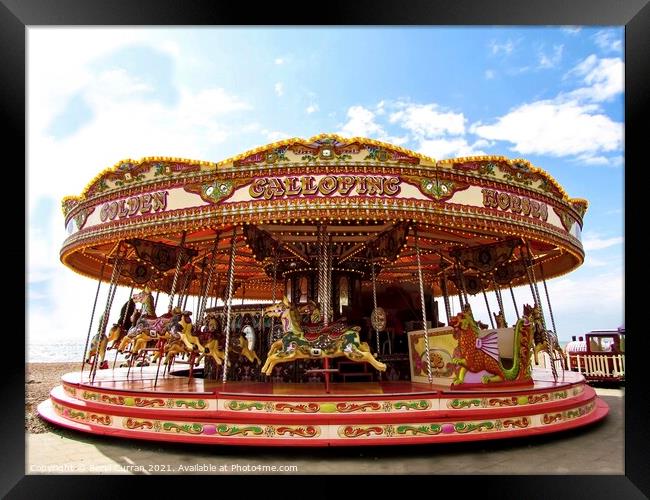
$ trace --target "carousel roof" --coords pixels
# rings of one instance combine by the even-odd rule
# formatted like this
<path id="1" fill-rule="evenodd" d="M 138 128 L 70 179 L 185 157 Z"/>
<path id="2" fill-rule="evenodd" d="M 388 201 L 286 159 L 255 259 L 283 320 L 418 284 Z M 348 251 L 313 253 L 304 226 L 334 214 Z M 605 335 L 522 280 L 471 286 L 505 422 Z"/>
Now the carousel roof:
<path id="1" fill-rule="evenodd" d="M 406 149 L 366 138 L 347 138 L 326 134 L 306 140 L 295 138 L 276 142 L 216 163 L 175 158 L 154 157 L 122 161 L 97 175 L 78 197 L 66 197 L 62 204 L 69 235 L 60 253 L 63 264 L 88 277 L 108 279 L 117 260 L 121 262 L 119 283 L 170 291 L 177 262 L 181 262 L 182 278 L 192 294 L 201 292 L 212 267 L 212 294 L 223 296 L 231 248 L 234 239 L 236 297 L 271 298 L 273 284 L 295 273 L 314 272 L 319 254 L 318 229 L 323 227 L 332 250 L 332 268 L 357 274 L 367 282 L 373 265 L 380 285 L 417 282 L 417 253 L 419 249 L 425 282 L 440 294 L 443 274 L 452 294 L 459 278 L 485 290 L 497 283 L 516 286 L 527 282 L 521 264 L 530 258 L 545 278 L 561 275 L 579 266 L 584 258 L 580 235 L 587 201 L 570 198 L 551 175 L 525 161 L 495 155 L 436 160 Z M 451 271 L 458 262 L 468 273 L 459 277 Z M 275 297 L 284 292 L 277 287 Z"/>

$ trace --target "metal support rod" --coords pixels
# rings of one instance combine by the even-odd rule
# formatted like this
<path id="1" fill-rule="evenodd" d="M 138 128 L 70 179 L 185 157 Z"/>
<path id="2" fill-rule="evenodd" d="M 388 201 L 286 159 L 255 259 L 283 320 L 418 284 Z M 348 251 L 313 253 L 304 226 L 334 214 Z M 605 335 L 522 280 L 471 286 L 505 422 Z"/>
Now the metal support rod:
<path id="1" fill-rule="evenodd" d="M 318 302 L 322 310 L 324 311 L 324 288 L 325 284 L 324 271 L 325 271 L 324 258 L 323 225 L 319 225 L 318 228 L 317 240 L 318 250 Z"/>
<path id="2" fill-rule="evenodd" d="M 126 319 L 129 309 L 130 302 L 133 296 L 134 286 L 132 286 L 130 290 L 129 297 L 128 301 L 124 307 L 124 313 L 120 319 L 120 329 L 122 329 Z M 117 341 L 114 341 L 113 345 L 115 350 L 115 356 L 112 368 L 114 372 L 118 355 L 119 354 Z"/>
<path id="3" fill-rule="evenodd" d="M 509 284 L 509 288 L 510 290 L 513 303 L 517 318 L 518 321 L 520 318 L 520 316 L 515 298 L 514 292 L 511 284 Z"/>
<path id="4" fill-rule="evenodd" d="M 236 252 L 236 235 L 237 227 L 234 226 L 231 242 L 231 248 L 229 262 L 226 310 L 225 341 L 222 381 L 225 384 L 227 380 L 227 375 L 229 355 L 230 332 L 231 312 L 234 278 L 234 271 Z"/>
<path id="5" fill-rule="evenodd" d="M 461 311 L 464 310 L 464 306 L 468 303 L 467 296 L 465 290 L 465 286 L 463 274 L 461 268 L 460 263 L 457 258 L 455 268 L 456 270 L 457 286 L 459 301 Z"/>
<path id="6" fill-rule="evenodd" d="M 417 228 L 415 228 L 414 231 L 416 255 L 417 261 L 418 277 L 422 312 L 424 337 L 427 371 L 429 383 L 433 384 L 433 379 L 430 355 L 429 341 L 428 334 L 426 314 L 423 278 L 422 272 L 420 252 L 418 241 Z"/>
<path id="7" fill-rule="evenodd" d="M 447 321 L 447 325 L 449 326 L 451 317 L 451 311 L 448 293 L 446 274 L 443 270 L 442 284 L 443 298 L 444 302 Z"/>
<path id="8" fill-rule="evenodd" d="M 374 258 L 374 254 L 371 257 L 371 275 L 372 283 L 373 303 L 374 311 L 378 310 L 377 309 L 377 305 L 376 282 L 375 267 Z M 379 331 L 375 326 L 376 346 L 377 352 L 378 357 L 380 353 L 380 346 Z"/>
<path id="9" fill-rule="evenodd" d="M 212 284 L 212 279 L 216 257 L 219 238 L 219 233 L 216 232 L 209 265 L 208 275 L 205 284 L 205 289 L 201 291 L 201 295 L 199 301 L 196 323 L 200 325 L 203 320 L 203 317 L 205 312 L 208 294 Z M 203 269 L 202 275 L 204 275 L 206 269 Z"/>
<path id="10" fill-rule="evenodd" d="M 550 315 L 553 327 L 553 331 L 557 334 L 557 331 L 551 304 L 547 286 L 543 270 L 543 269 L 540 265 L 540 271 L 542 278 L 546 297 Z"/>
<path id="11" fill-rule="evenodd" d="M 326 253 L 327 257 L 326 262 L 326 318 L 324 325 L 327 326 L 332 319 L 333 319 L 330 314 L 332 311 L 332 265 L 333 261 L 332 252 L 332 240 L 331 236 L 327 236 L 326 242 L 327 240 Z"/>
<path id="12" fill-rule="evenodd" d="M 527 273 L 535 305 L 539 308 L 540 318 L 544 330 L 546 330 L 546 324 L 543 310 L 538 288 L 537 287 L 536 279 L 534 271 L 534 266 L 535 266 L 532 254 L 528 242 L 525 242 L 528 256 L 528 260 L 529 266 L 526 266 Z"/>
<path id="13" fill-rule="evenodd" d="M 111 283 L 108 290 L 107 301 L 104 312 L 101 317 L 97 335 L 103 335 L 107 326 L 108 318 L 117 287 L 117 282 L 121 273 L 122 263 L 122 258 L 119 254 L 114 264 L 111 279 Z M 97 369 L 97 357 L 98 353 L 96 353 L 94 362 L 91 368 L 90 378 L 93 382 Z"/>
<path id="14" fill-rule="evenodd" d="M 181 307 L 183 303 L 183 309 L 185 309 L 187 301 L 187 292 L 188 286 L 191 281 L 192 267 L 191 267 L 184 273 L 182 281 L 182 285 L 180 287 L 180 292 L 178 296 L 177 307 Z"/>
<path id="15" fill-rule="evenodd" d="M 273 270 L 272 298 L 272 303 L 275 304 L 276 296 L 277 281 L 277 277 L 278 251 L 279 250 L 277 247 L 274 249 Z M 271 317 L 271 322 L 269 335 L 268 339 L 268 343 L 269 349 L 273 342 L 275 317 Z M 262 329 L 259 331 L 263 331 Z M 263 327 L 263 321 L 262 324 Z"/>
<path id="16" fill-rule="evenodd" d="M 176 289 L 177 282 L 184 252 L 183 246 L 185 242 L 187 231 L 183 231 L 176 265 L 172 286 L 169 297 L 169 301 L 168 312 L 171 312 L 173 307 L 173 302 Z"/>
<path id="17" fill-rule="evenodd" d="M 94 301 L 92 309 L 90 321 L 87 334 L 86 342 L 85 344 L 80 373 L 83 373 L 84 366 L 86 359 L 86 355 L 91 331 L 99 293 L 100 287 L 104 273 L 106 262 L 106 258 L 102 264 Z"/>
<path id="18" fill-rule="evenodd" d="M 481 283 L 481 288 L 482 292 L 485 302 L 489 317 L 492 328 L 493 330 L 495 327 L 493 318 L 485 290 L 482 281 Z"/>
<path id="19" fill-rule="evenodd" d="M 500 289 L 497 284 L 493 276 L 493 284 L 495 293 L 500 310 L 500 314 L 501 314 L 504 321 L 505 323 L 505 314 L 503 302 L 501 293 Z"/>

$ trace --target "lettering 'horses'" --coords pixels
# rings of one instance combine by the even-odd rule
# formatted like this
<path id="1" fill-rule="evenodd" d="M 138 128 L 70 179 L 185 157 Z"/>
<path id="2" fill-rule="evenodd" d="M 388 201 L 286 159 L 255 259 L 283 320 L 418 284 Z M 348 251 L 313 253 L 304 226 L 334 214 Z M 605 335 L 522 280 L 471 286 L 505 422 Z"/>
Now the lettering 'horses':
<path id="1" fill-rule="evenodd" d="M 386 371 L 386 365 L 376 360 L 366 342 L 361 342 L 359 336 L 360 327 L 349 327 L 340 320 L 327 327 L 318 327 L 307 332 L 303 331 L 298 312 L 284 296 L 283 301 L 270 305 L 264 310 L 264 314 L 273 317 L 279 317 L 284 331 L 283 337 L 272 344 L 265 363 L 261 371 L 267 375 L 271 375 L 275 364 L 306 358 L 315 359 L 326 358 L 334 358 L 344 356 L 355 362 L 367 362 L 380 371 Z"/>

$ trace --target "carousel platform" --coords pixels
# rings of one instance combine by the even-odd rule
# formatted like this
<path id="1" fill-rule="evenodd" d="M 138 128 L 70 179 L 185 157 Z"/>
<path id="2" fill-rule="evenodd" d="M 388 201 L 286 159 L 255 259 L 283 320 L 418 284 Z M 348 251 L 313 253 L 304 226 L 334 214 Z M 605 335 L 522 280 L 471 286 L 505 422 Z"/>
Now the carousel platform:
<path id="1" fill-rule="evenodd" d="M 91 384 L 86 373 L 68 373 L 62 377 L 62 384 L 51 391 L 50 399 L 40 404 L 38 410 L 42 418 L 56 425 L 88 433 L 133 439 L 210 444 L 269 446 L 347 446 L 408 444 L 484 440 L 527 436 L 562 431 L 591 424 L 605 417 L 610 410 L 579 373 L 565 372 L 556 383 L 549 370 L 533 369 L 533 386 L 491 387 L 454 387 L 406 382 L 365 382 L 331 383 L 327 393 L 323 383 L 298 384 L 251 382 L 222 382 L 176 375 L 160 376 L 154 388 L 156 366 L 132 369 L 127 378 L 127 368 L 99 371 Z"/>

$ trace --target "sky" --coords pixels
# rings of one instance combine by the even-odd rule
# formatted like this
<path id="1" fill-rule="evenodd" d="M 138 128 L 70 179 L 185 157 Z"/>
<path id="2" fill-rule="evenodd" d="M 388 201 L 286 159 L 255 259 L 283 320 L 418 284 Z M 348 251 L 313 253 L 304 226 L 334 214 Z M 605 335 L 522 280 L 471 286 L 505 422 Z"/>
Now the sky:
<path id="1" fill-rule="evenodd" d="M 78 195 L 96 174 L 122 160 L 154 156 L 169 156 L 216 162 L 271 142 L 290 137 L 308 138 L 323 133 L 367 137 L 392 143 L 438 159 L 489 154 L 525 159 L 550 173 L 570 196 L 590 201 L 582 232 L 586 259 L 581 268 L 547 283 L 558 335 L 562 341 L 591 330 L 615 328 L 624 323 L 624 27 L 564 27 L 256 28 L 85 28 L 27 27 L 28 155 L 26 225 L 28 229 L 26 262 L 28 343 L 85 341 L 97 284 L 60 264 L 59 254 L 65 235 L 61 201 L 65 195 Z M 487 316 L 482 296 L 471 300 L 475 314 Z M 121 287 L 115 298 L 114 317 L 129 293 Z M 523 302 L 531 302 L 529 290 L 516 289 L 519 311 Z M 507 318 L 514 315 L 509 294 L 504 297 Z M 102 286 L 98 307 L 104 307 L 107 289 Z M 497 302 L 490 296 L 492 312 Z"/>

